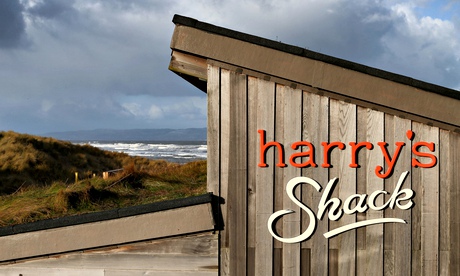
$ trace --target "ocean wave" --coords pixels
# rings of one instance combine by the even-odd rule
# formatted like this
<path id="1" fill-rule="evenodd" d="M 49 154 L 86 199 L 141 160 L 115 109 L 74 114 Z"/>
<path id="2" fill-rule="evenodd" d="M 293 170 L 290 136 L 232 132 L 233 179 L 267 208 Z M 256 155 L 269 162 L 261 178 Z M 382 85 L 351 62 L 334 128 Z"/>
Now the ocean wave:
<path id="1" fill-rule="evenodd" d="M 123 152 L 131 156 L 138 156 L 153 159 L 165 159 L 169 161 L 182 163 L 194 160 L 206 159 L 207 155 L 207 147 L 206 142 L 181 142 L 177 143 L 165 142 L 116 142 L 118 141 L 110 142 L 87 141 L 83 142 L 79 142 L 76 144 L 86 144 L 105 150 L 119 152 Z"/>

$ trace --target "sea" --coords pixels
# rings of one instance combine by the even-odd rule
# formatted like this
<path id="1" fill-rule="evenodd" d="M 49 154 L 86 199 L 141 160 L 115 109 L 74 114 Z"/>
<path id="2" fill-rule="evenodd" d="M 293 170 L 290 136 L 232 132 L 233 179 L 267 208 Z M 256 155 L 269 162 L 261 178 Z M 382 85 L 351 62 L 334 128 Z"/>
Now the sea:
<path id="1" fill-rule="evenodd" d="M 205 160 L 207 156 L 207 146 L 206 141 L 173 141 L 175 142 L 167 141 L 73 141 L 77 144 L 87 144 L 104 150 L 118 152 L 123 152 L 131 156 L 136 156 L 145 157 L 151 159 L 159 159 L 177 163 L 186 163 L 197 160 Z"/>

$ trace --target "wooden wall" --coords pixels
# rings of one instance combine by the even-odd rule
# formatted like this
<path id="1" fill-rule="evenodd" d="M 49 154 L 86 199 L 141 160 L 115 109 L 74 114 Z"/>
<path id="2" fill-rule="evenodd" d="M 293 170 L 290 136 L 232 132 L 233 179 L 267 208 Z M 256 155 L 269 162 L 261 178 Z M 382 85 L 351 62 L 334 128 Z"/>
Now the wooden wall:
<path id="1" fill-rule="evenodd" d="M 321 91 L 309 88 L 299 89 L 294 85 L 288 86 L 209 65 L 208 72 L 208 189 L 226 200 L 223 207 L 224 230 L 220 232 L 220 275 L 351 275 L 460 275 L 460 226 L 459 174 L 460 162 L 460 135 L 455 133 L 321 95 Z M 295 237 L 304 231 L 310 222 L 307 215 L 286 196 L 285 184 L 295 176 L 307 176 L 317 181 L 324 188 L 331 178 L 338 177 L 339 181 L 332 195 L 343 200 L 352 194 L 369 194 L 376 190 L 386 190 L 391 194 L 400 176 L 405 170 L 410 172 L 403 186 L 415 190 L 414 206 L 411 210 L 390 209 L 347 215 L 336 221 L 329 221 L 326 214 L 318 223 L 314 235 L 304 242 L 289 244 L 273 239 L 267 228 L 268 217 L 276 211 L 290 209 L 296 212 L 285 216 L 277 222 L 277 232 L 284 237 Z M 411 144 L 419 141 L 434 142 L 438 164 L 432 168 L 412 168 L 411 163 Z M 392 177 L 385 179 L 376 177 L 374 167 L 385 163 L 382 153 L 376 144 L 381 141 L 387 142 L 390 156 L 395 152 L 395 141 L 406 142 Z M 291 149 L 292 143 L 301 140 L 308 141 L 315 145 L 317 167 L 297 168 L 289 164 L 290 155 L 301 151 Z M 353 222 L 384 217 L 395 217 L 405 219 L 408 224 L 394 223 L 379 224 L 349 231 L 328 239 L 323 236 L 325 232 Z M 266 154 L 268 167 L 259 167 L 260 128 L 266 131 L 266 142 L 275 141 L 284 144 L 286 168 L 277 167 L 278 151 L 271 147 Z M 316 211 L 322 193 L 305 184 L 296 189 L 296 197 Z M 350 149 L 348 142 L 368 141 L 374 144 L 374 150 L 360 150 L 359 155 L 360 168 L 350 168 Z M 323 158 L 321 142 L 340 141 L 348 146 L 344 151 L 333 150 L 331 156 L 331 168 L 322 168 Z M 407 130 L 412 130 L 416 136 L 411 142 L 406 135 Z"/>

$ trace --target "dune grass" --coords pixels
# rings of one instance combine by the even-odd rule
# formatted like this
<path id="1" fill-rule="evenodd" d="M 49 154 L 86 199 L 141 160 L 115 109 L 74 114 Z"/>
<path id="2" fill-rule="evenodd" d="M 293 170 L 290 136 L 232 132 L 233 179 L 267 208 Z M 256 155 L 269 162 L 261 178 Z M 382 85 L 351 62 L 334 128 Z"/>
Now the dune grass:
<path id="1" fill-rule="evenodd" d="M 0 196 L 0 226 L 12 225 L 46 219 L 125 207 L 197 195 L 206 194 L 206 161 L 196 161 L 184 164 L 169 163 L 164 161 L 149 161 L 150 165 L 141 170 L 133 167 L 127 167 L 121 172 L 105 180 L 100 177 L 86 179 L 70 184 L 62 182 L 55 182 L 48 186 L 28 186 L 13 194 Z"/>
<path id="2" fill-rule="evenodd" d="M 60 141 L 52 138 L 35 136 L 7 131 L 9 132 L 0 132 L 0 194 L 11 193 L 15 191 L 20 187 L 35 185 L 48 185 L 57 180 L 67 182 L 73 180 L 74 173 L 77 172 L 82 176 L 87 176 L 92 174 L 92 172 L 100 172 L 123 167 L 126 163 L 131 162 L 126 154 L 104 151 L 88 145 L 75 145 L 69 142 Z"/>
<path id="3" fill-rule="evenodd" d="M 124 154 L 107 152 L 88 146 L 78 146 L 49 138 L 44 138 L 11 133 L 0 133 L 0 208 L 0 226 L 12 225 L 65 216 L 112 209 L 192 196 L 206 193 L 206 161 L 196 161 L 184 164 L 180 164 L 137 157 L 131 157 Z M 123 170 L 111 176 L 107 179 L 102 179 L 102 171 L 123 168 Z M 81 179 L 76 182 L 73 177 L 75 171 L 79 171 Z"/>

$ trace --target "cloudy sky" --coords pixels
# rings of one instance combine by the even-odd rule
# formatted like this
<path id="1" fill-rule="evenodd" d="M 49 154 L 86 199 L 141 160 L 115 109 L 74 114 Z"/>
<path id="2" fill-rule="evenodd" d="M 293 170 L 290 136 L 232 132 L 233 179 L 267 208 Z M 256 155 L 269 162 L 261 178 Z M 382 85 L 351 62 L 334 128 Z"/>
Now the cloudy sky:
<path id="1" fill-rule="evenodd" d="M 195 0 L 1 0 L 0 5 L 0 129 L 36 134 L 59 131 L 105 128 L 119 129 L 134 128 L 182 128 L 206 126 L 206 95 L 168 70 L 170 51 L 169 45 L 174 26 L 171 20 L 176 13 L 220 26 L 279 41 L 455 89 L 460 89 L 460 1 L 411 0 L 407 1 L 383 0 Z"/>

